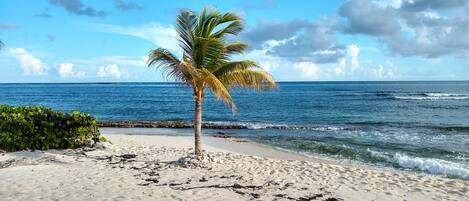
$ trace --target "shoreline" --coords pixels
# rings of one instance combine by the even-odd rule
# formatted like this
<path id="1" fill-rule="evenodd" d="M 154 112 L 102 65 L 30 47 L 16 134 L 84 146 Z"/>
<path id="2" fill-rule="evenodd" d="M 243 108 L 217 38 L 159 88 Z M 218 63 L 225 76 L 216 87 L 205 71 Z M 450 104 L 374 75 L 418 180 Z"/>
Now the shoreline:
<path id="1" fill-rule="evenodd" d="M 11 165 L 0 169 L 0 186 L 0 192 L 3 200 L 147 200 L 268 200 L 427 200 L 464 200 L 469 198 L 469 181 L 446 178 L 440 176 L 426 175 L 403 171 L 394 171 L 343 164 L 331 164 L 315 160 L 288 160 L 267 158 L 269 153 L 279 156 L 282 151 L 256 144 L 232 142 L 222 139 L 216 139 L 204 136 L 204 159 L 195 161 L 192 155 L 193 137 L 185 136 L 102 134 L 113 143 L 105 143 L 93 149 L 55 150 L 30 152 L 26 151 L 0 154 L 0 164 L 10 160 Z M 253 156 L 252 151 L 267 157 Z M 244 153 L 236 153 L 241 149 Z"/>
<path id="2" fill-rule="evenodd" d="M 236 153 L 261 157 L 265 157 L 273 159 L 310 161 L 338 165 L 345 165 L 354 167 L 369 168 L 380 170 L 402 172 L 407 172 L 415 174 L 459 179 L 469 181 L 469 180 L 456 176 L 447 175 L 439 173 L 433 173 L 422 170 L 408 169 L 368 163 L 356 160 L 335 158 L 334 157 L 322 155 L 314 153 L 304 153 L 277 147 L 266 144 L 255 142 L 247 138 L 238 137 L 224 132 L 219 134 L 203 134 L 202 139 L 203 144 L 207 143 L 211 146 L 221 148 Z M 138 127 L 128 128 L 104 127 L 99 129 L 108 134 L 146 135 L 151 136 L 175 136 L 188 137 L 189 140 L 193 140 L 192 134 L 192 130 L 186 130 L 183 128 L 146 128 Z"/>
<path id="3" fill-rule="evenodd" d="M 272 146 L 255 142 L 248 139 L 235 137 L 231 138 L 226 138 L 207 135 L 202 135 L 202 149 L 208 148 L 209 151 L 229 152 L 230 153 L 271 159 L 275 160 L 298 161 L 303 161 L 334 165 L 345 166 L 355 168 L 361 168 L 379 171 L 383 171 L 395 173 L 413 174 L 421 176 L 426 176 L 439 178 L 439 177 L 447 179 L 454 179 L 464 181 L 468 181 L 461 178 L 429 173 L 425 172 L 408 169 L 400 169 L 384 166 L 380 166 L 372 164 L 368 164 L 363 162 L 346 159 L 340 159 L 314 154 L 306 154 Z M 132 134 L 127 133 L 123 134 L 103 134 L 113 136 L 117 135 L 136 136 L 146 136 L 150 137 L 154 136 L 158 136 L 181 139 L 189 141 L 193 141 L 193 137 L 185 135 L 146 134 Z M 192 143 L 186 147 L 192 150 Z"/>

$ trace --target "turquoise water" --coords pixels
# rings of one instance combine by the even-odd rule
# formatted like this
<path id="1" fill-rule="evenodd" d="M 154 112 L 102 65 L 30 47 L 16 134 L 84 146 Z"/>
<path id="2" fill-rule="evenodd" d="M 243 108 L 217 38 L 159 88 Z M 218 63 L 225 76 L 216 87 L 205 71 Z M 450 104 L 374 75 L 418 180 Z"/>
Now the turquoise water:
<path id="1" fill-rule="evenodd" d="M 258 142 L 308 154 L 319 154 L 336 158 L 353 160 L 378 165 L 469 179 L 469 82 L 296 82 L 294 83 L 280 83 L 278 90 L 259 93 L 247 90 L 234 90 L 232 94 L 238 107 L 238 114 L 233 114 L 223 103 L 214 101 L 209 93 L 205 99 L 203 109 L 204 121 L 219 124 L 244 124 L 250 129 L 231 129 L 222 131 L 230 134 L 248 138 Z M 191 121 L 193 116 L 193 102 L 190 88 L 172 83 L 107 83 L 105 84 L 0 84 L 0 103 L 16 105 L 41 105 L 64 111 L 77 110 L 90 113 L 102 120 L 174 120 Z M 205 130 L 205 134 L 213 134 L 221 130 Z"/>

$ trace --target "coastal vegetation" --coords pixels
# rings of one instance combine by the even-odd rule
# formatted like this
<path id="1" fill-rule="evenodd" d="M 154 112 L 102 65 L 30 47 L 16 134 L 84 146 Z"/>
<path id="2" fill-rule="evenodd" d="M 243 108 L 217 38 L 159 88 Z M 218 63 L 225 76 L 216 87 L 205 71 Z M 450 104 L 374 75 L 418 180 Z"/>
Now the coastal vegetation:
<path id="1" fill-rule="evenodd" d="M 30 107 L 19 107 L 4 105 L 0 105 L 0 149 L 8 151 L 15 151 L 28 149 L 35 150 L 61 149 L 82 147 L 91 143 L 104 140 L 96 128 L 96 119 L 91 115 L 78 112 L 67 113 L 55 111 L 48 108 L 34 106 Z"/>
<path id="2" fill-rule="evenodd" d="M 183 83 L 192 87 L 195 104 L 194 125 L 195 147 L 195 154 L 199 156 L 202 154 L 200 141 L 202 118 L 202 103 L 205 96 L 205 89 L 209 89 L 218 100 L 222 100 L 231 107 L 232 111 L 236 113 L 236 106 L 228 90 L 234 87 L 249 88 L 260 90 L 268 88 L 275 88 L 276 84 L 272 76 L 254 61 L 248 60 L 233 61 L 232 57 L 236 55 L 243 54 L 248 47 L 248 45 L 239 41 L 228 40 L 239 34 L 243 29 L 243 23 L 241 18 L 234 13 L 228 12 L 223 14 L 213 9 L 204 8 L 198 16 L 194 11 L 188 10 L 181 10 L 176 20 L 176 30 L 179 36 L 179 43 L 182 50 L 182 58 L 179 58 L 169 51 L 162 48 L 158 48 L 150 51 L 147 63 L 149 67 L 154 67 L 161 70 L 166 77 Z"/>

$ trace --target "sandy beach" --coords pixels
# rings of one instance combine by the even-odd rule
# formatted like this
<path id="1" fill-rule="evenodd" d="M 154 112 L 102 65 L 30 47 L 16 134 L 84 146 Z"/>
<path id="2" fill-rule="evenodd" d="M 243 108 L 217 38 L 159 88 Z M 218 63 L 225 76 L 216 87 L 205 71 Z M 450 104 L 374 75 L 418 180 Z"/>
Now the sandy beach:
<path id="1" fill-rule="evenodd" d="M 0 200 L 179 200 L 397 200 L 469 200 L 469 181 L 403 171 L 384 169 L 369 166 L 357 165 L 319 158 L 312 158 L 272 149 L 265 146 L 248 143 L 233 142 L 232 140 L 204 137 L 204 158 L 199 161 L 188 155 L 192 150 L 193 138 L 182 136 L 162 136 L 105 134 L 111 143 L 106 143 L 93 149 L 61 150 L 4 153 L 0 153 Z"/>

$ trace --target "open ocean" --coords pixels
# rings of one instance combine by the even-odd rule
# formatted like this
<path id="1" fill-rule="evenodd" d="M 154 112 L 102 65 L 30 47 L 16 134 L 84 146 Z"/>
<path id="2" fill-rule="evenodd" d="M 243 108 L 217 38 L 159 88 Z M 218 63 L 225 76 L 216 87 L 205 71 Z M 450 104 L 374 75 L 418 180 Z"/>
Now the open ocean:
<path id="1" fill-rule="evenodd" d="M 445 82 L 292 82 L 280 83 L 278 89 L 259 93 L 248 90 L 234 90 L 232 94 L 238 107 L 238 114 L 232 114 L 230 109 L 221 102 L 217 102 L 208 94 L 203 103 L 203 121 L 219 124 L 236 124 L 247 125 L 250 129 L 228 129 L 222 131 L 235 136 L 245 137 L 257 142 L 307 154 L 317 154 L 335 158 L 357 161 L 376 165 L 469 179 L 469 82 L 463 81 Z M 169 83 L 87 83 L 85 84 L 0 84 L 0 104 L 21 105 L 40 105 L 68 112 L 76 110 L 93 114 L 100 120 L 172 120 L 193 121 L 193 102 L 191 89 L 181 85 Z M 221 131 L 216 129 L 205 129 L 204 133 L 209 135 Z M 180 134 L 191 134 L 191 129 L 180 129 Z"/>

